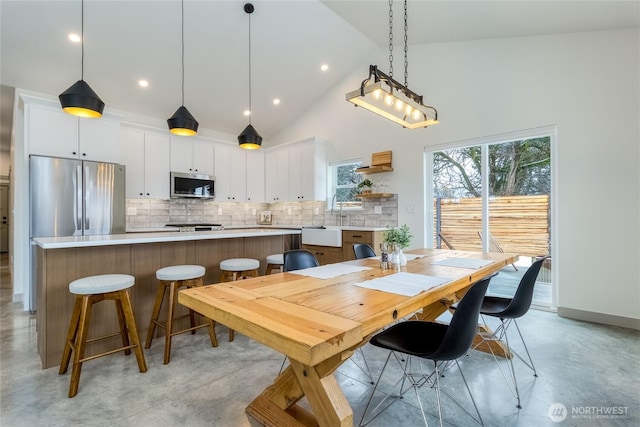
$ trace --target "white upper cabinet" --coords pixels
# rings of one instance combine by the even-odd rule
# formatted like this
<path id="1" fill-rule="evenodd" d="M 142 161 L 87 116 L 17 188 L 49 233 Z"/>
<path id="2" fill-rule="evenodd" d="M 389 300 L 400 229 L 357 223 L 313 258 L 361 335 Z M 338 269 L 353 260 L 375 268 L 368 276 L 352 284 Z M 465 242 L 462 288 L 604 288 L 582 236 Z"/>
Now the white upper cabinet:
<path id="1" fill-rule="evenodd" d="M 326 199 L 326 142 L 312 139 L 287 145 L 283 148 L 270 152 L 266 154 L 266 186 L 267 202 L 278 201 L 309 201 Z"/>
<path id="2" fill-rule="evenodd" d="M 286 148 L 274 151 L 265 152 L 265 201 L 269 203 L 288 200 L 289 186 L 288 176 L 289 162 L 289 152 Z"/>
<path id="3" fill-rule="evenodd" d="M 247 195 L 246 200 L 250 202 L 265 202 L 265 158 L 264 151 L 260 150 L 251 150 L 246 152 L 246 191 Z"/>
<path id="4" fill-rule="evenodd" d="M 28 127 L 29 153 L 38 155 L 96 161 L 117 163 L 119 156 L 118 138 L 120 125 L 119 121 L 103 117 L 95 119 L 81 118 L 64 113 L 61 109 L 49 105 L 28 104 Z"/>
<path id="5" fill-rule="evenodd" d="M 214 175 L 214 144 L 209 142 L 203 141 L 196 137 L 188 137 L 171 135 L 171 171 L 178 172 L 210 175 Z"/>
<path id="6" fill-rule="evenodd" d="M 240 149 L 229 145 L 215 144 L 215 201 L 230 201 L 241 202 L 246 200 L 246 185 L 247 179 L 246 175 L 247 171 L 246 166 L 246 152 Z"/>
<path id="7" fill-rule="evenodd" d="M 120 132 L 121 157 L 120 162 L 126 166 L 126 198 L 146 198 L 169 199 L 170 191 L 170 136 L 160 133 L 143 131 L 138 129 L 122 128 Z"/>

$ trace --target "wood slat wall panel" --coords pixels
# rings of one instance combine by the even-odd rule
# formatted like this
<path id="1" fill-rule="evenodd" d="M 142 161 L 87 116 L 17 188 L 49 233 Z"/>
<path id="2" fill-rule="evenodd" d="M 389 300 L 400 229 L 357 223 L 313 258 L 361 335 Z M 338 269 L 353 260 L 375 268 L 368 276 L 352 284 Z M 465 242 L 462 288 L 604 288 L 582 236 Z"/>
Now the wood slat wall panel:
<path id="1" fill-rule="evenodd" d="M 498 197 L 491 199 L 489 208 L 491 233 L 493 237 L 504 251 L 529 256 L 536 256 L 549 254 L 549 195 Z M 456 249 L 463 250 L 478 251 L 482 250 L 482 242 L 478 234 L 482 229 L 482 198 L 468 198 L 466 199 L 441 199 L 441 227 L 440 232 Z"/>

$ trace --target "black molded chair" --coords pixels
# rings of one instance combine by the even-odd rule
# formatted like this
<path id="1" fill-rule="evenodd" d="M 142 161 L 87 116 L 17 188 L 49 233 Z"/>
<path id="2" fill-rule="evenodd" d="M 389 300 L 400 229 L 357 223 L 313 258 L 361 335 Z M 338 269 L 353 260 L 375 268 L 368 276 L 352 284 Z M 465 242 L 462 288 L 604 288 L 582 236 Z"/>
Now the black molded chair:
<path id="1" fill-rule="evenodd" d="M 409 321 L 396 324 L 376 335 L 369 341 L 373 345 L 390 350 L 382 371 L 365 409 L 360 425 L 363 427 L 366 414 L 383 374 L 392 355 L 396 358 L 403 370 L 403 375 L 394 385 L 391 391 L 400 385 L 399 393 L 394 397 L 388 392 L 373 410 L 374 414 L 388 398 L 402 398 L 409 388 L 414 389 L 424 422 L 428 426 L 422 402 L 417 390 L 425 385 L 435 388 L 439 420 L 442 427 L 442 413 L 440 399 L 440 393 L 444 394 L 473 419 L 482 425 L 483 422 L 474 399 L 458 363 L 457 359 L 466 354 L 470 348 L 476 334 L 478 317 L 482 301 L 491 278 L 489 277 L 481 280 L 472 286 L 459 303 L 449 325 L 435 322 Z M 477 418 L 466 409 L 447 391 L 440 384 L 442 371 L 440 367 L 454 361 L 457 366 L 474 407 Z M 432 360 L 434 364 L 434 371 L 430 373 L 424 372 L 418 360 L 416 372 L 412 371 L 413 357 Z M 396 352 L 410 355 L 403 364 Z M 392 402 L 371 418 L 367 423 L 374 419 L 390 406 Z M 405 389 L 405 382 L 410 385 Z"/>
<path id="2" fill-rule="evenodd" d="M 510 353 L 516 356 L 533 371 L 535 377 L 537 377 L 537 373 L 525 342 L 515 319 L 521 317 L 527 313 L 531 305 L 535 283 L 541 267 L 544 261 L 548 257 L 543 257 L 534 262 L 527 270 L 523 276 L 512 299 L 494 296 L 485 296 L 480 311 L 481 315 L 495 317 L 500 319 L 501 323 L 494 332 L 487 336 L 483 336 L 484 341 L 495 340 L 504 341 L 508 348 Z M 528 362 L 524 359 L 510 347 L 507 334 L 507 330 L 511 324 L 514 324 L 523 345 L 528 358 Z M 513 389 L 501 367 L 497 357 L 493 353 L 492 346 L 488 345 L 504 377 L 512 392 L 517 398 L 517 407 L 521 409 L 521 402 L 514 369 L 513 364 L 513 357 L 508 358 L 511 378 L 513 382 Z M 478 345 L 482 345 L 482 340 Z"/>
<path id="3" fill-rule="evenodd" d="M 302 249 L 292 250 L 284 252 L 284 259 L 283 272 L 291 271 L 314 267 L 319 266 L 319 263 L 315 257 L 312 253 L 306 250 Z"/>
<path id="4" fill-rule="evenodd" d="M 355 243 L 357 244 L 353 244 L 353 249 L 355 256 L 356 259 L 360 259 L 372 257 L 376 257 L 377 256 L 375 252 L 371 246 L 367 244 L 361 244 Z"/>

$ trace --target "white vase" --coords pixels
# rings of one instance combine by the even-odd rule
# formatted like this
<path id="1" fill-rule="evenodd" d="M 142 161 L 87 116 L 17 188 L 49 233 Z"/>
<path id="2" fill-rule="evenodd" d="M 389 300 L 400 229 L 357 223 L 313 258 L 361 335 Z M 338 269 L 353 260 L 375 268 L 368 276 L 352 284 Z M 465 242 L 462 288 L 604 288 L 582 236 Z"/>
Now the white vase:
<path id="1" fill-rule="evenodd" d="M 399 252 L 398 257 L 400 266 L 406 266 L 407 264 L 407 259 L 405 255 L 402 250 L 403 249 L 399 249 Z"/>

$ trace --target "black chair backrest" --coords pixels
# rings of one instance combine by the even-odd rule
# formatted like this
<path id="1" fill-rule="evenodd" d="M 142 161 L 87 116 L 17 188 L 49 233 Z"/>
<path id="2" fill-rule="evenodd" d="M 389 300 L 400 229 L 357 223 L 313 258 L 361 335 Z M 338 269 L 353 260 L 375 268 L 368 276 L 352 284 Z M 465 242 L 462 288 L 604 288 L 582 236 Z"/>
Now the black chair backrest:
<path id="1" fill-rule="evenodd" d="M 303 269 L 313 267 L 319 266 L 319 263 L 315 257 L 312 253 L 306 250 L 301 249 L 299 250 L 293 250 L 284 252 L 284 261 L 283 270 L 284 272 Z"/>
<path id="2" fill-rule="evenodd" d="M 371 246 L 367 244 L 361 244 L 355 243 L 357 244 L 353 244 L 353 249 L 355 256 L 356 259 L 360 259 L 365 258 L 374 257 L 377 255 Z"/>
<path id="3" fill-rule="evenodd" d="M 429 359 L 436 360 L 451 360 L 459 358 L 467 352 L 471 346 L 476 335 L 480 308 L 490 281 L 492 277 L 486 277 L 474 284 L 467 292 L 459 302 L 443 339 L 438 349 L 428 357 Z"/>
<path id="4" fill-rule="evenodd" d="M 515 294 L 510 304 L 503 312 L 495 316 L 502 318 L 518 318 L 524 315 L 529 310 L 533 296 L 534 286 L 542 264 L 547 257 L 545 257 L 534 262 L 527 270 L 523 276 L 519 284 Z"/>

